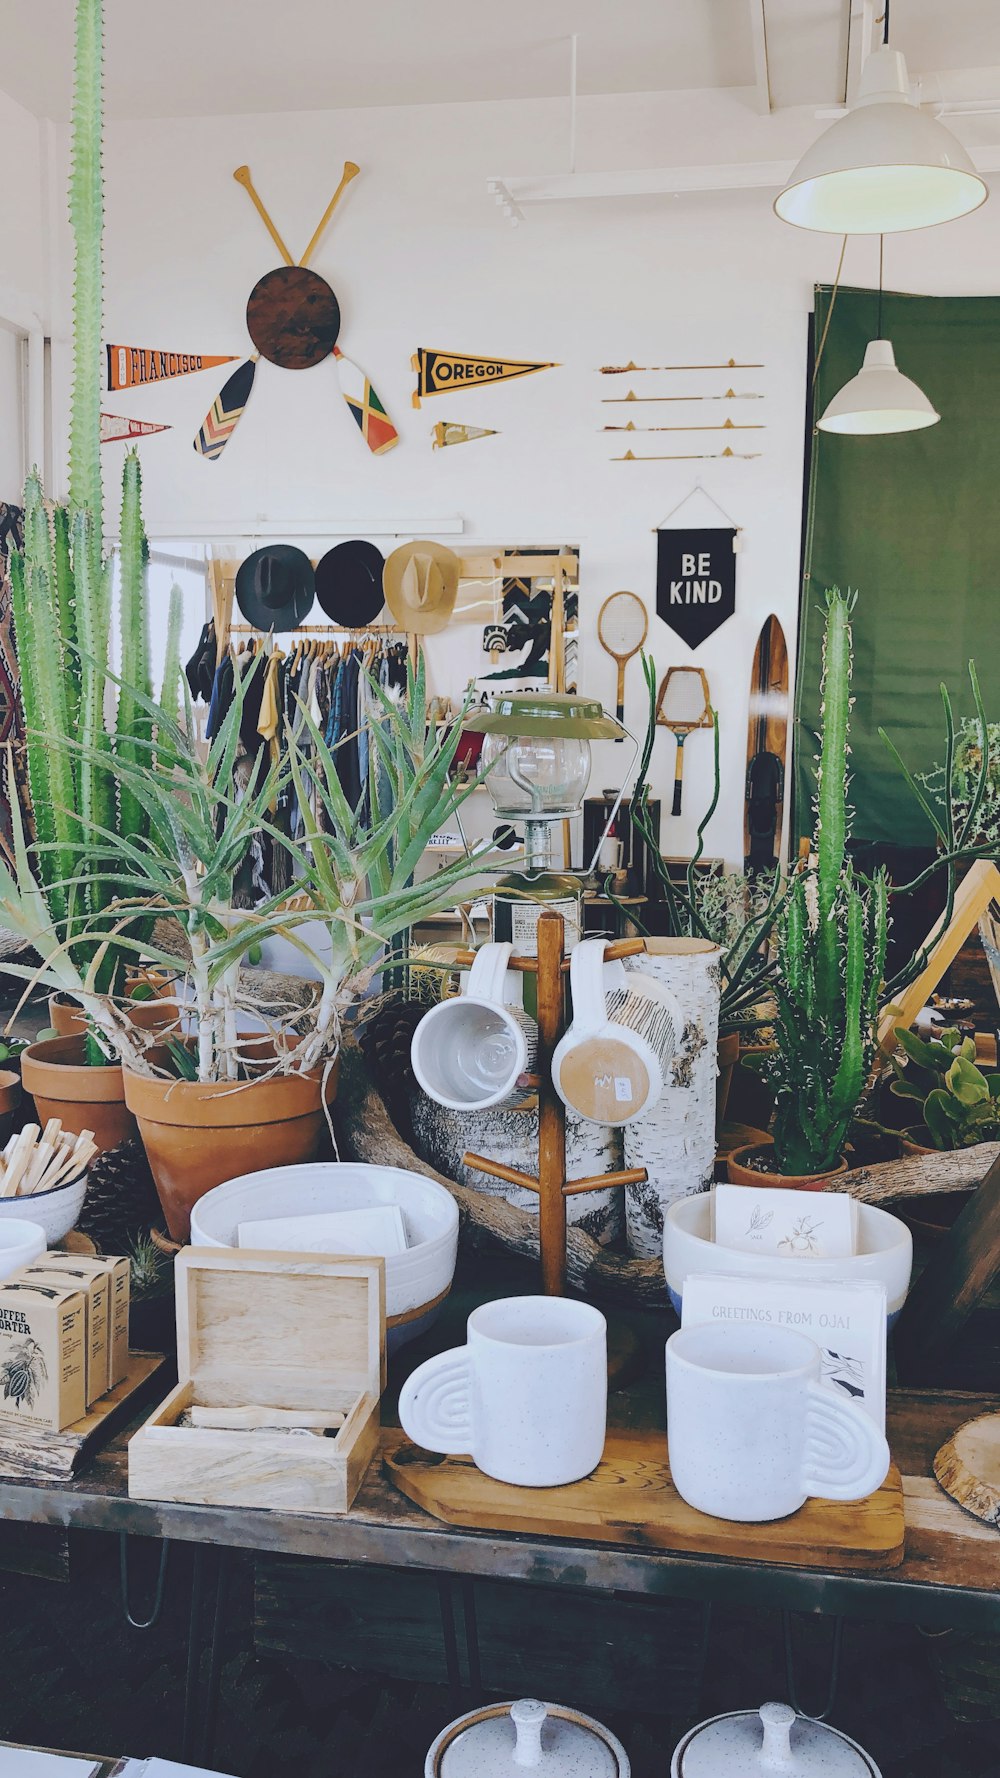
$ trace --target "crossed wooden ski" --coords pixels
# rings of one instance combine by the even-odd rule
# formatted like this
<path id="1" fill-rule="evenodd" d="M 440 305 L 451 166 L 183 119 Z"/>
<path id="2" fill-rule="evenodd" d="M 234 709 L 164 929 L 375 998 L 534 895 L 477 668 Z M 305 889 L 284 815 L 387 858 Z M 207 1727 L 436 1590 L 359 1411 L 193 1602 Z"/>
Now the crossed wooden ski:
<path id="1" fill-rule="evenodd" d="M 398 433 L 366 375 L 356 363 L 345 355 L 334 337 L 329 353 L 337 362 L 341 392 L 371 452 L 381 454 L 398 443 Z M 217 460 L 230 440 L 249 401 L 261 352 L 257 351 L 249 358 L 225 382 L 193 441 L 194 450 L 210 460 Z M 232 175 L 247 191 L 287 267 L 296 266 L 252 182 L 249 166 L 240 166 Z M 356 164 L 346 161 L 342 178 L 297 266 L 305 269 L 319 242 L 347 185 L 361 171 Z M 335 308 L 337 301 L 326 286 Z"/>

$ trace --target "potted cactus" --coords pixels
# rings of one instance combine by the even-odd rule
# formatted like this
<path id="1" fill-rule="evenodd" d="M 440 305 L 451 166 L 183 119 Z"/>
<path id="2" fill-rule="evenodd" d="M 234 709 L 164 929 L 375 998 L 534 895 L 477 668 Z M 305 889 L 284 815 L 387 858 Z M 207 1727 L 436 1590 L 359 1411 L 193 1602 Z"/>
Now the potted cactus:
<path id="1" fill-rule="evenodd" d="M 857 882 L 846 853 L 849 818 L 845 771 L 849 733 L 852 600 L 834 589 L 828 594 L 823 667 L 823 726 L 817 786 L 817 819 L 814 840 L 815 870 L 795 876 L 777 923 L 777 961 L 774 979 L 776 1048 L 764 1061 L 762 1072 L 776 1094 L 772 1146 L 737 1150 L 729 1162 L 729 1177 L 734 1182 L 822 1189 L 831 1175 L 846 1168 L 842 1148 L 865 1089 L 874 1051 L 876 1018 L 885 965 L 887 933 L 887 886 L 880 872 L 867 887 Z"/>
<path id="2" fill-rule="evenodd" d="M 102 298 L 102 0 L 77 0 L 70 215 L 74 239 L 73 384 L 68 507 L 48 505 L 36 470 L 26 478 L 24 551 L 11 559 L 13 608 L 25 720 L 27 773 L 33 831 L 19 824 L 13 855 L 0 873 L 0 920 L 23 935 L 43 957 L 44 969 L 5 963 L 6 972 L 53 987 L 60 1003 L 52 1009 L 67 1035 L 28 1047 L 22 1064 L 25 1087 L 56 1108 L 66 1128 L 95 1127 L 102 1143 L 113 1143 L 134 1130 L 109 1032 L 119 1018 L 110 1003 L 128 999 L 123 956 L 105 914 L 113 892 L 107 864 L 119 841 L 142 832 L 144 814 L 134 797 L 119 794 L 111 760 L 135 758 L 143 745 L 145 719 L 131 692 L 122 691 L 112 712 L 106 704 L 113 564 L 103 556 L 103 495 L 100 462 Z M 118 556 L 123 673 L 126 685 L 149 689 L 145 588 L 146 544 L 141 521 L 141 482 L 138 458 L 132 452 L 125 461 Z M 82 857 L 81 835 L 101 829 L 105 837 L 105 860 Z"/>

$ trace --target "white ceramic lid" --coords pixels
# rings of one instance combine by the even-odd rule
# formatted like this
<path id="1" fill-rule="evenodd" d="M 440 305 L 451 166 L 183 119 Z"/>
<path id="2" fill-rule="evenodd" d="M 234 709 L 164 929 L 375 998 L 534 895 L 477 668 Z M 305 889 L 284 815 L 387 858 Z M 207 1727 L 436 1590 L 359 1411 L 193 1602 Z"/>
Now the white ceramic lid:
<path id="1" fill-rule="evenodd" d="M 758 1712 L 731 1713 L 712 1719 L 691 1730 L 674 1752 L 670 1778 L 882 1778 L 873 1760 L 853 1740 L 827 1725 L 797 1715 L 789 1705 L 766 1702 Z"/>
<path id="2" fill-rule="evenodd" d="M 489 1706 L 457 1720 L 439 1736 L 427 1757 L 424 1778 L 522 1778 L 530 1770 L 540 1778 L 629 1778 L 630 1765 L 618 1740 L 601 1724 L 570 1709 L 527 1699 L 513 1703 Z"/>

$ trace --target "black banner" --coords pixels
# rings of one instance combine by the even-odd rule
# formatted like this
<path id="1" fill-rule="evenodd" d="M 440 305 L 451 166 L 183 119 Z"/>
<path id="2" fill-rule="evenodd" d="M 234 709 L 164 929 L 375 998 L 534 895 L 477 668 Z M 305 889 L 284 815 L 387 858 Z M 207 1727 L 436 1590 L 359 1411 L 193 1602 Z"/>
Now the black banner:
<path id="1" fill-rule="evenodd" d="M 694 650 L 735 613 L 736 555 L 734 551 L 735 528 L 712 527 L 697 529 L 662 529 L 658 531 L 657 576 L 657 615 Z"/>

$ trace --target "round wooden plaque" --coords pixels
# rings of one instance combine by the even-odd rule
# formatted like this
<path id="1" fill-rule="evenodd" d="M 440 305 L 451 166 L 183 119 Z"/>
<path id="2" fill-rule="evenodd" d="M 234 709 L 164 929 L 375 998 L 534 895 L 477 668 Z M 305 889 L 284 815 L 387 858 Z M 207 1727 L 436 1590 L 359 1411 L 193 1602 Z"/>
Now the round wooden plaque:
<path id="1" fill-rule="evenodd" d="M 934 1461 L 934 1474 L 941 1487 L 965 1510 L 982 1520 L 1000 1529 L 1000 1411 L 982 1415 L 963 1424 L 939 1450 Z"/>
<path id="2" fill-rule="evenodd" d="M 246 313 L 247 327 L 257 351 L 266 359 L 282 368 L 298 370 L 314 367 L 332 352 L 340 330 L 340 309 L 332 288 L 322 277 L 307 268 L 293 266 L 276 268 L 261 278 L 250 295 Z"/>

